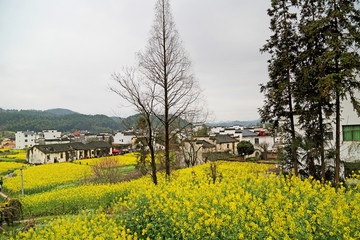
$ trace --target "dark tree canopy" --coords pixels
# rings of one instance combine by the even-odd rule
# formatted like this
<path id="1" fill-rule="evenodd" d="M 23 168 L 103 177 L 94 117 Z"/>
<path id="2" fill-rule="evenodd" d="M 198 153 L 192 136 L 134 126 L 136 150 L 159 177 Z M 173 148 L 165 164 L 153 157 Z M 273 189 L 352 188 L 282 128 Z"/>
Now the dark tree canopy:
<path id="1" fill-rule="evenodd" d="M 255 150 L 253 144 L 251 142 L 243 140 L 244 141 L 239 142 L 237 145 L 237 150 L 239 155 L 241 156 L 245 156 L 253 154 Z"/>

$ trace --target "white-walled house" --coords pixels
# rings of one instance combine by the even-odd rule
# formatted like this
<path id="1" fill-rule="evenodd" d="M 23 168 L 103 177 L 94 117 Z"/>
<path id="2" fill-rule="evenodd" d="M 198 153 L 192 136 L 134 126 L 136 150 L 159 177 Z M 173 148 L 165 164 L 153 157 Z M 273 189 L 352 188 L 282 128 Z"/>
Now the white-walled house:
<path id="1" fill-rule="evenodd" d="M 61 132 L 59 132 L 56 130 L 45 130 L 41 132 L 43 133 L 42 134 L 45 139 L 46 140 L 50 140 L 57 139 L 61 138 Z"/>
<path id="2" fill-rule="evenodd" d="M 355 111 L 352 106 L 351 102 L 348 100 L 344 100 L 341 105 L 342 107 L 341 119 L 340 124 L 341 128 L 340 137 L 341 141 L 340 142 L 341 146 L 340 148 L 341 160 L 347 162 L 351 162 L 360 161 L 360 118 Z M 335 148 L 335 122 L 332 125 L 332 131 L 327 133 L 330 138 L 328 142 Z M 356 97 L 360 99 L 360 92 L 357 92 Z"/>
<path id="3" fill-rule="evenodd" d="M 67 162 L 80 159 L 97 157 L 106 156 L 110 155 L 112 152 L 112 148 L 110 144 L 106 142 L 93 142 L 85 144 L 78 142 L 62 144 L 36 145 L 27 150 L 27 161 L 32 164 L 42 164 L 62 162 Z"/>
<path id="4" fill-rule="evenodd" d="M 241 141 L 243 140 L 251 142 L 254 145 L 255 151 L 250 157 L 260 157 L 265 148 L 269 151 L 273 151 L 275 142 L 274 141 L 274 137 L 270 135 L 266 134 L 266 132 L 265 131 L 257 132 L 251 131 L 246 129 L 242 131 L 241 137 Z"/>
<path id="5" fill-rule="evenodd" d="M 132 132 L 117 132 L 113 137 L 113 144 L 123 145 L 127 145 L 132 144 L 132 139 L 136 137 L 134 133 Z"/>
<path id="6" fill-rule="evenodd" d="M 243 130 L 242 133 L 241 140 L 245 140 L 251 142 L 255 147 L 257 146 L 266 144 L 268 146 L 268 150 L 272 150 L 274 145 L 274 137 L 270 135 L 266 134 L 266 132 L 258 133 L 259 132 L 254 132 L 247 130 Z"/>
<path id="7" fill-rule="evenodd" d="M 37 133 L 33 131 L 18 131 L 15 135 L 16 149 L 22 149 L 36 145 L 53 143 L 57 142 L 61 143 L 62 141 L 61 137 L 61 133 L 56 130 L 44 130 L 44 131 Z"/>
<path id="8" fill-rule="evenodd" d="M 354 110 L 350 101 L 345 99 L 341 103 L 341 108 L 340 131 L 340 157 L 341 161 L 350 162 L 360 161 L 360 118 Z M 325 134 L 326 141 L 325 148 L 328 149 L 335 149 L 335 140 L 336 131 L 335 118 L 334 116 L 329 119 L 325 119 L 324 122 L 327 123 L 330 128 Z M 295 116 L 295 130 L 298 135 L 304 136 L 305 134 L 303 130 L 299 128 L 298 121 L 298 116 Z M 357 92 L 356 97 L 360 99 L 360 92 Z M 334 165 L 333 161 L 330 161 L 329 164 Z"/>
<path id="9" fill-rule="evenodd" d="M 220 134 L 221 131 L 225 131 L 223 130 L 226 128 L 219 126 L 215 127 L 211 127 L 210 131 L 210 135 L 215 136 L 216 134 Z"/>
<path id="10" fill-rule="evenodd" d="M 37 134 L 33 131 L 17 131 L 15 135 L 16 149 L 23 149 L 25 148 L 34 146 L 37 138 Z"/>

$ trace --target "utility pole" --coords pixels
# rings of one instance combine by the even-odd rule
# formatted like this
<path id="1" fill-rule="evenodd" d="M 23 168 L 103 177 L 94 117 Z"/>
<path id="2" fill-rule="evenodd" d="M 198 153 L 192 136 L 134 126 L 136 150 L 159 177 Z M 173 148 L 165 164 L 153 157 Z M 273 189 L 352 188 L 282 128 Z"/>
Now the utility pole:
<path id="1" fill-rule="evenodd" d="M 24 199 L 24 193 L 23 180 L 23 176 L 22 167 L 20 168 L 21 174 L 21 186 L 22 196 Z"/>

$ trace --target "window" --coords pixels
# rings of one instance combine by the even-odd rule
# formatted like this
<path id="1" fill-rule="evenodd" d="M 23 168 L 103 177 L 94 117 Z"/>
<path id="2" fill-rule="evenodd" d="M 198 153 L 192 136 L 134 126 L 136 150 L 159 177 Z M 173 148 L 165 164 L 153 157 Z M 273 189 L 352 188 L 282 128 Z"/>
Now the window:
<path id="1" fill-rule="evenodd" d="M 25 142 L 28 142 L 27 138 L 26 140 L 25 138 Z"/>
<path id="2" fill-rule="evenodd" d="M 61 153 L 60 158 L 63 158 L 63 153 Z"/>
<path id="3" fill-rule="evenodd" d="M 324 136 L 325 140 L 333 140 L 333 132 L 325 132 Z"/>
<path id="4" fill-rule="evenodd" d="M 343 128 L 343 141 L 360 141 L 360 125 L 344 125 Z"/>
<path id="5" fill-rule="evenodd" d="M 255 144 L 259 144 L 259 138 L 255 138 Z"/>
<path id="6" fill-rule="evenodd" d="M 227 148 L 229 148 L 229 144 L 227 144 Z"/>

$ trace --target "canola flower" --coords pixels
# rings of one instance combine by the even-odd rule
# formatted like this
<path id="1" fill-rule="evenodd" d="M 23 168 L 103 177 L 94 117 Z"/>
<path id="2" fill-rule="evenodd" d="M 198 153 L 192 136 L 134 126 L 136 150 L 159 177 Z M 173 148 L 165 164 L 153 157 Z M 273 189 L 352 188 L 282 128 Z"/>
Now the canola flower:
<path id="1" fill-rule="evenodd" d="M 25 194 L 29 194 L 34 193 L 45 191 L 62 184 L 73 182 L 82 178 L 90 172 L 90 167 L 85 165 L 81 165 L 70 163 L 58 163 L 54 164 L 48 164 L 37 166 L 28 166 L 23 169 L 23 181 Z M 5 179 L 4 183 L 4 187 L 7 191 L 11 191 L 14 193 L 19 193 L 21 189 L 21 179 L 20 170 L 15 171 L 15 177 Z"/>
<path id="2" fill-rule="evenodd" d="M 15 239 L 65 239 L 63 240 L 72 239 L 120 239 L 125 240 L 136 239 L 136 233 L 133 237 L 124 226 L 118 224 L 111 218 L 100 211 L 94 212 L 90 212 L 82 211 L 79 215 L 68 217 L 61 217 L 53 221 L 46 224 L 42 227 L 37 227 L 36 230 L 31 229 L 27 232 L 22 232 L 17 235 Z"/>
<path id="3" fill-rule="evenodd" d="M 165 181 L 164 174 L 160 174 L 158 186 L 153 185 L 149 177 L 117 184 L 81 186 L 33 195 L 25 198 L 23 202 L 25 209 L 34 209 L 38 206 L 52 205 L 63 201 L 64 208 L 70 207 L 72 202 L 76 202 L 78 206 L 74 208 L 74 212 L 81 207 L 96 208 L 96 201 L 103 207 L 108 207 L 115 200 L 112 206 L 114 221 L 116 226 L 126 230 L 126 236 L 142 239 L 360 239 L 360 188 L 358 184 L 347 189 L 343 186 L 337 191 L 329 184 L 323 185 L 318 181 L 308 179 L 303 181 L 296 177 L 276 176 L 265 171 L 273 166 L 253 163 L 238 163 L 218 162 L 216 174 L 210 171 L 210 165 L 206 164 L 173 172 L 170 181 Z M 39 239 L 46 238 L 45 231 L 52 231 L 51 225 L 34 229 L 27 239 Z M 58 231 L 69 232 L 69 225 L 58 225 Z M 359 175 L 353 174 L 352 179 L 359 180 Z M 96 216 L 103 214 L 97 211 Z M 71 221 L 65 217 L 63 221 Z M 102 198 L 107 200 L 102 204 Z"/>
<path id="4" fill-rule="evenodd" d="M 282 176 L 278 177 L 263 173 L 269 166 L 245 163 L 222 163 L 217 170 L 224 175 L 213 184 L 209 176 L 208 165 L 200 166 L 194 169 L 188 169 L 182 170 L 177 179 L 168 183 L 162 182 L 157 186 L 149 186 L 147 191 L 132 191 L 128 197 L 116 205 L 118 213 L 123 215 L 125 225 L 140 237 L 154 239 L 158 238 L 173 239 L 360 239 L 360 196 L 359 189 L 346 191 L 343 187 L 337 192 L 328 184 L 323 186 L 317 181 L 308 180 L 302 181 L 296 177 L 287 178 Z"/>
<path id="5" fill-rule="evenodd" d="M 22 167 L 22 166 L 26 166 L 26 164 L 14 162 L 0 162 L 0 173 L 7 173 L 8 170 L 11 170 Z"/>
<path id="6" fill-rule="evenodd" d="M 16 160 L 26 160 L 26 150 L 10 149 L 12 150 L 6 149 L 0 149 L 0 151 L 4 152 L 0 156 L 0 157 L 5 158 Z M 9 151 L 9 153 L 6 152 Z"/>
<path id="7" fill-rule="evenodd" d="M 94 165 L 98 162 L 108 158 L 113 158 L 117 160 L 121 165 L 130 165 L 138 163 L 136 162 L 137 158 L 136 153 L 129 153 L 127 154 L 114 156 L 97 158 L 86 159 L 82 160 L 77 160 L 73 162 L 78 163 L 90 165 Z"/>
<path id="8" fill-rule="evenodd" d="M 85 208 L 90 209 L 96 209 L 100 206 L 105 208 L 109 207 L 112 203 L 119 198 L 124 198 L 130 194 L 130 192 L 137 188 L 138 185 L 146 188 L 147 185 L 151 185 L 151 180 L 147 177 L 134 181 L 115 184 L 95 184 L 76 186 L 58 189 L 51 191 L 30 195 L 26 195 L 22 200 L 24 215 L 40 214 L 45 212 L 50 213 L 58 213 L 55 211 L 60 211 L 63 213 L 77 213 L 81 209 Z"/>

